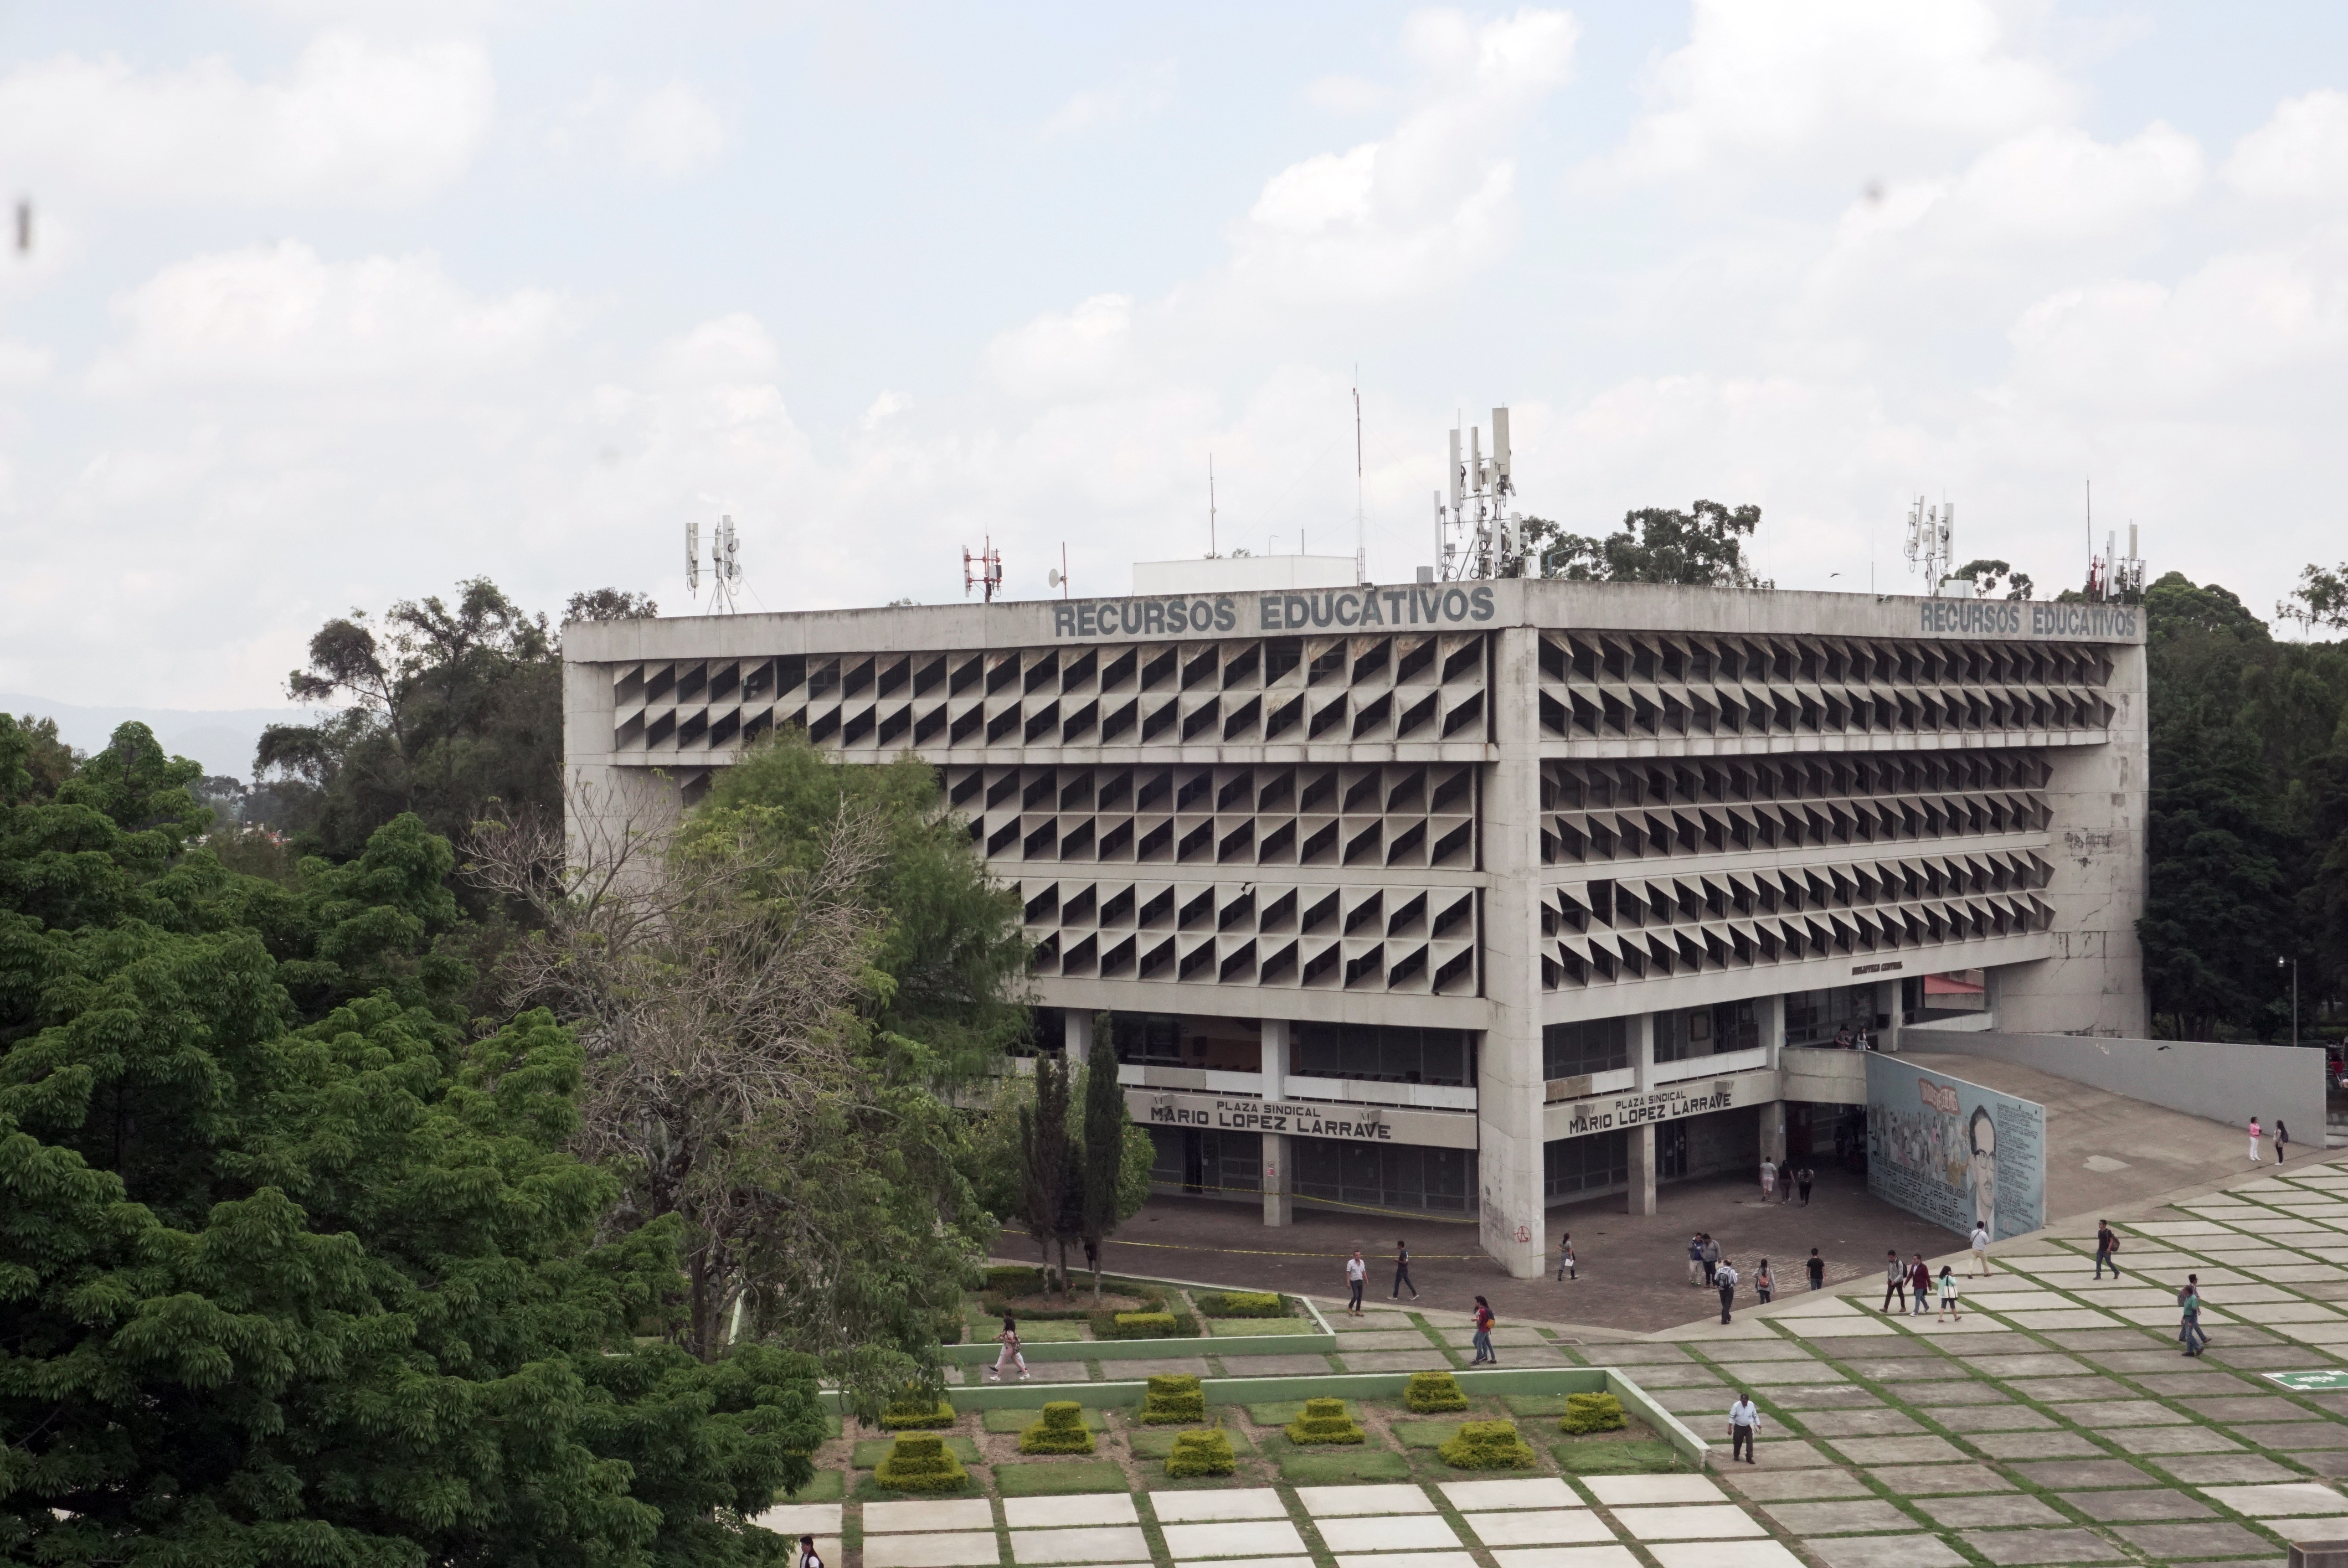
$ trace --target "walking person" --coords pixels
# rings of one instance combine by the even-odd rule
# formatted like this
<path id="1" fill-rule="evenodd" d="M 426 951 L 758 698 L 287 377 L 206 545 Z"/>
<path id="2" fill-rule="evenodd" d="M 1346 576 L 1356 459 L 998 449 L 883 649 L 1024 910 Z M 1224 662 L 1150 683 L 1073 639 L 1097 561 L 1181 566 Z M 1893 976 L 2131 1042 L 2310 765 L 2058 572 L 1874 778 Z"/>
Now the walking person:
<path id="1" fill-rule="evenodd" d="M 1920 1252 L 1914 1255 L 1910 1269 L 1910 1315 L 1921 1317 L 1929 1308 L 1932 1275 Z"/>
<path id="2" fill-rule="evenodd" d="M 1800 1203 L 1802 1206 L 1807 1206 L 1811 1197 L 1814 1172 L 1811 1168 L 1805 1166 L 1799 1173 L 1798 1184 Z"/>
<path id="3" fill-rule="evenodd" d="M 815 1535 L 804 1534 L 800 1537 L 798 1553 L 796 1562 L 796 1568 L 826 1568 L 817 1548 Z"/>
<path id="4" fill-rule="evenodd" d="M 1768 1260 L 1765 1257 L 1761 1261 L 1755 1281 L 1758 1303 L 1765 1305 L 1771 1303 L 1774 1296 L 1774 1280 Z"/>
<path id="5" fill-rule="evenodd" d="M 1491 1343 L 1490 1333 L 1496 1320 L 1486 1297 L 1480 1295 L 1475 1297 L 1473 1345 L 1476 1352 L 1472 1364 L 1497 1364 L 1497 1358 Z"/>
<path id="6" fill-rule="evenodd" d="M 1777 1179 L 1777 1168 L 1769 1158 L 1765 1155 L 1760 1163 L 1760 1184 L 1763 1201 L 1766 1202 L 1774 1198 Z"/>
<path id="7" fill-rule="evenodd" d="M 1988 1252 L 1991 1240 L 1986 1222 L 1977 1218 L 1971 1238 L 1971 1248 L 1973 1274 L 1977 1276 L 1987 1276 L 1990 1273 Z"/>
<path id="8" fill-rule="evenodd" d="M 1570 1240 L 1570 1233 L 1566 1233 L 1560 1236 L 1557 1278 L 1560 1281 L 1578 1279 L 1575 1254 Z"/>
<path id="9" fill-rule="evenodd" d="M 1889 1249 L 1885 1269 L 1886 1291 L 1882 1310 L 1888 1314 L 1892 1313 L 1894 1301 L 1898 1301 L 1900 1310 L 1904 1313 L 1906 1307 L 1906 1291 L 1909 1276 L 1908 1267 L 1900 1261 L 1895 1249 Z"/>
<path id="10" fill-rule="evenodd" d="M 2259 1118 L 2255 1114 L 2249 1122 L 2248 1132 L 2250 1163 L 2262 1163 L 2260 1151 L 2261 1129 Z"/>
<path id="11" fill-rule="evenodd" d="M 1734 1294 L 1739 1277 L 1729 1260 L 1722 1259 L 1714 1269 L 1713 1281 L 1718 1291 L 1721 1307 L 1721 1321 L 1724 1325 L 1730 1323 Z"/>
<path id="12" fill-rule="evenodd" d="M 1349 1289 L 1348 1316 L 1363 1317 L 1363 1297 L 1366 1276 L 1366 1265 L 1361 1250 L 1356 1249 L 1345 1266 L 1345 1276 Z"/>
<path id="13" fill-rule="evenodd" d="M 1938 1282 L 1941 1321 L 1962 1320 L 1959 1307 L 1960 1287 L 1952 1267 L 1945 1265 L 1941 1269 Z"/>
<path id="14" fill-rule="evenodd" d="M 1732 1461 L 1741 1456 L 1746 1463 L 1754 1463 L 1755 1441 L 1760 1417 L 1756 1407 L 1746 1393 L 1740 1390 L 1729 1412 L 1732 1438 Z"/>
<path id="15" fill-rule="evenodd" d="M 1687 1250 L 1688 1272 L 1688 1284 L 1693 1286 L 1704 1284 L 1703 1245 L 1704 1240 L 1703 1234 L 1699 1233 L 1691 1236 Z"/>
<path id="16" fill-rule="evenodd" d="M 2274 1130 L 2274 1143 L 2277 1164 L 2284 1163 L 2288 1141 L 2287 1124 L 2278 1116 Z"/>
<path id="17" fill-rule="evenodd" d="M 1808 1288 L 1814 1292 L 1823 1288 L 1826 1265 L 1818 1247 L 1813 1247 L 1806 1265 L 1808 1280 Z"/>
<path id="18" fill-rule="evenodd" d="M 1780 1163 L 1778 1172 L 1778 1196 L 1781 1204 L 1789 1204 L 1793 1202 L 1796 1181 L 1796 1175 L 1789 1161 Z"/>
<path id="19" fill-rule="evenodd" d="M 2095 1279 L 2100 1281 L 2105 1267 L 2109 1266 L 2116 1281 L 2123 1276 L 2112 1255 L 2119 1249 L 2119 1238 L 2110 1226 L 2107 1220 L 2100 1220 L 2096 1238 L 2095 1264 L 2096 1269 Z"/>
<path id="20" fill-rule="evenodd" d="M 1414 1300 L 1419 1296 L 1409 1272 L 1409 1255 L 1406 1242 L 1398 1239 L 1396 1245 L 1395 1282 L 1392 1296 L 1398 1300 L 1401 1288 L 1406 1286 L 1410 1288 Z"/>
<path id="21" fill-rule="evenodd" d="M 1715 1239 L 1704 1232 L 1701 1255 L 1704 1266 L 1704 1280 L 1707 1285 L 1716 1284 L 1715 1271 L 1722 1259 L 1722 1250 Z"/>
<path id="22" fill-rule="evenodd" d="M 1001 1348 L 996 1363 L 987 1373 L 988 1381 L 999 1380 L 1007 1364 L 1014 1364 L 1022 1380 L 1032 1380 L 1021 1351 L 1021 1342 L 1013 1316 L 1005 1314 L 1003 1319 L 1003 1327 L 997 1337 Z"/>
<path id="23" fill-rule="evenodd" d="M 2185 1347 L 2183 1354 L 2188 1357 L 2198 1357 L 2209 1343 L 2199 1327 L 2200 1300 L 2198 1289 L 2198 1275 L 2188 1275 L 2187 1284 L 2179 1290 L 2178 1298 L 2181 1317 L 2178 1337 Z"/>

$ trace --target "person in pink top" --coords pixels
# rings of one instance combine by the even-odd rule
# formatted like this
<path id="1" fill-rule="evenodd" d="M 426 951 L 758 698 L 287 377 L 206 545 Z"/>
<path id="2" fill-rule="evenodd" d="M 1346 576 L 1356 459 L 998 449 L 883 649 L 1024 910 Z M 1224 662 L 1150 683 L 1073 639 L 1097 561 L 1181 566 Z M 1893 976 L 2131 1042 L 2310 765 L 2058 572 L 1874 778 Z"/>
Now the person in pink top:
<path id="1" fill-rule="evenodd" d="M 2261 1127 L 2258 1117 L 2254 1115 L 2250 1120 L 2248 1127 L 2249 1147 L 2249 1158 L 2251 1163 L 2262 1163 L 2260 1153 Z"/>

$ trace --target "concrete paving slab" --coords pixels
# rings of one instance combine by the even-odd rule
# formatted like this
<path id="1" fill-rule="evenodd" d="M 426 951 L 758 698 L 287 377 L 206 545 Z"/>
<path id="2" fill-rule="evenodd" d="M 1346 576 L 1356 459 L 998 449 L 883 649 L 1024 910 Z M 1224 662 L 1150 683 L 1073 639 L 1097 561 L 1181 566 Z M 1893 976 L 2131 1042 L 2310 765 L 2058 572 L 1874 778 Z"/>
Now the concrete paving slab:
<path id="1" fill-rule="evenodd" d="M 1461 1544 L 1451 1524 L 1437 1514 L 1380 1517 L 1316 1518 L 1314 1522 L 1323 1541 L 1333 1553 L 1429 1552 L 1457 1548 Z"/>
<path id="2" fill-rule="evenodd" d="M 2001 1313 L 2006 1320 L 2017 1327 L 2041 1333 L 2066 1329 L 2083 1329 L 2115 1325 L 2121 1319 L 2086 1307 L 2067 1307 L 2040 1311 Z"/>
<path id="3" fill-rule="evenodd" d="M 1797 1361 L 1766 1361 L 1722 1363 L 1717 1373 L 1732 1386 L 1832 1385 L 1846 1384 L 1849 1381 L 1822 1363 L 1807 1359 Z"/>
<path id="4" fill-rule="evenodd" d="M 1737 1339 L 1705 1348 L 1719 1357 L 1738 1361 L 1788 1359 L 1817 1359 L 1812 1349 L 1800 1342 L 1774 1337 L 1756 1339 Z"/>
<path id="5" fill-rule="evenodd" d="M 2072 1563 L 2127 1560 L 2126 1550 L 2088 1530 L 2074 1528 L 2002 1532 L 1967 1531 L 1960 1535 L 1964 1543 L 2001 1568 L 2010 1565 Z"/>
<path id="6" fill-rule="evenodd" d="M 1679 1345 L 1661 1342 L 1626 1341 L 1599 1347 L 1603 1363 L 1619 1364 L 1626 1367 L 1688 1363 L 1694 1359 Z"/>
<path id="7" fill-rule="evenodd" d="M 1344 1333 L 1339 1341 L 1339 1354 L 1349 1354 L 1359 1351 L 1429 1348 L 1427 1337 L 1415 1327 Z"/>
<path id="8" fill-rule="evenodd" d="M 1109 1381 L 1134 1381 L 1154 1375 L 1183 1375 L 1203 1378 L 1214 1375 L 1204 1357 L 1169 1357 L 1120 1360 L 1103 1364 Z M 1325 1369 L 1326 1364 L 1323 1358 L 1315 1356 L 1314 1360 L 1322 1363 L 1322 1368 Z M 1250 1363 L 1262 1358 L 1247 1358 Z"/>
<path id="9" fill-rule="evenodd" d="M 1642 1389 L 1651 1391 L 1665 1389 L 1690 1387 L 1719 1388 L 1723 1386 L 1719 1376 L 1710 1368 L 1692 1362 L 1657 1364 L 1626 1367 L 1627 1373 Z"/>
<path id="10" fill-rule="evenodd" d="M 2007 1379 L 2007 1386 L 2016 1394 L 2038 1403 L 2052 1405 L 2078 1401 L 2116 1401 L 2134 1398 L 2131 1390 L 2114 1379 L 2091 1375 L 2057 1378 L 2026 1378 Z"/>
<path id="11" fill-rule="evenodd" d="M 2005 1491 L 2013 1490 L 2013 1483 L 1986 1465 L 1976 1463 L 1875 1468 L 1867 1472 L 1879 1484 L 1903 1497 Z"/>
<path id="12" fill-rule="evenodd" d="M 1453 1507 L 1464 1512 L 1522 1509 L 1579 1508 L 1586 1505 L 1583 1499 L 1562 1480 L 1552 1476 L 1531 1479 L 1444 1481 L 1437 1488 Z"/>
<path id="13" fill-rule="evenodd" d="M 1897 1535 L 1849 1537 L 1802 1542 L 1804 1551 L 1827 1568 L 1958 1568 L 1969 1561 L 1958 1552 L 1934 1536 L 1904 1533 Z"/>
<path id="14" fill-rule="evenodd" d="M 1287 1510 L 1276 1489 L 1267 1487 L 1219 1490 L 1170 1491 L 1149 1493 L 1149 1501 L 1155 1516 L 1162 1523 L 1286 1518 Z"/>
<path id="15" fill-rule="evenodd" d="M 1764 1525 L 1733 1503 L 1723 1504 L 1622 1508 L 1613 1509 L 1615 1522 L 1623 1532 L 1640 1542 L 1684 1541 L 1725 1541 L 1766 1534 Z"/>
<path id="16" fill-rule="evenodd" d="M 1455 1364 L 1440 1351 L 1430 1348 L 1424 1351 L 1378 1351 L 1354 1353 L 1340 1350 L 1339 1354 L 1348 1372 L 1384 1372 L 1448 1369 Z M 1265 1358 L 1251 1357 L 1245 1358 L 1251 1362 L 1262 1361 Z"/>
<path id="17" fill-rule="evenodd" d="M 1152 1554 L 1142 1531 L 1136 1526 L 1012 1531 L 1009 1537 L 1014 1564 L 1069 1564 L 1149 1563 Z"/>
<path id="18" fill-rule="evenodd" d="M 2157 1337 L 2134 1328 L 2103 1328 L 2082 1330 L 2070 1330 L 2050 1334 L 2046 1337 L 2062 1349 L 2076 1352 L 2101 1352 L 2151 1348 L 2162 1342 Z"/>
<path id="19" fill-rule="evenodd" d="M 1220 1357 L 1224 1376 L 1236 1378 L 1316 1376 L 1330 1373 L 1334 1368 L 1328 1357 L 1317 1354 L 1233 1355 Z M 1348 1369 L 1367 1370 L 1357 1364 L 1365 1358 L 1344 1353 Z M 1118 1378 L 1124 1378 L 1123 1363 L 1116 1363 Z"/>
<path id="20" fill-rule="evenodd" d="M 1003 1506 L 1005 1524 L 1014 1529 L 1117 1525 L 1139 1522 L 1132 1496 L 1121 1493 L 1005 1498 Z"/>
<path id="21" fill-rule="evenodd" d="M 1675 1415 L 1725 1412 L 1732 1397 L 1730 1390 L 1717 1384 L 1712 1386 L 1674 1388 L 1646 1390 L 1654 1401 Z"/>
<path id="22" fill-rule="evenodd" d="M 2191 1409 L 2191 1400 L 2198 1399 L 2253 1397 L 2261 1393 L 2258 1387 L 2200 1358 L 2179 1358 L 2157 1369 L 2148 1368 L 2137 1372 L 2129 1379 L 2146 1392 L 2178 1399 Z"/>
<path id="23" fill-rule="evenodd" d="M 2288 1455 L 2294 1462 L 2303 1466 L 2317 1475 L 2332 1479 L 2348 1478 L 2348 1451 L 2318 1451 L 2314 1452 L 2295 1452 Z"/>
<path id="24" fill-rule="evenodd" d="M 1577 1508 L 1567 1510 L 1526 1510 L 1462 1514 L 1469 1532 L 1478 1542 L 1488 1548 L 1583 1544 L 1612 1542 L 1615 1538 L 1611 1527 L 1591 1509 Z"/>
<path id="25" fill-rule="evenodd" d="M 1406 1564 L 1408 1568 L 1477 1568 L 1473 1553 L 1464 1550 L 1451 1551 L 1424 1551 L 1403 1556 L 1364 1553 L 1337 1554 L 1334 1559 L 1337 1568 L 1403 1568 Z"/>
<path id="26" fill-rule="evenodd" d="M 1211 1568 L 1313 1568 L 1313 1558 L 1306 1556 L 1263 1557 L 1214 1560 Z M 1192 1564 L 1178 1561 L 1176 1568 L 1193 1568 Z"/>
<path id="27" fill-rule="evenodd" d="M 2320 1482 L 2302 1481 L 2261 1485 L 2204 1487 L 2205 1496 L 2229 1509 L 2254 1518 L 2269 1519 L 2339 1513 L 2348 1503 L 2339 1490 Z"/>
<path id="28" fill-rule="evenodd" d="M 983 1498 L 954 1500 L 920 1500 L 877 1501 L 865 1504 L 860 1513 L 865 1534 L 897 1532 L 958 1531 L 994 1528 L 994 1519 L 992 1502 Z"/>
<path id="29" fill-rule="evenodd" d="M 1917 1501 L 1916 1506 L 1944 1529 L 2058 1526 L 2069 1523 L 2068 1518 L 2032 1496 L 2012 1493 L 1944 1497 Z"/>
<path id="30" fill-rule="evenodd" d="M 2169 1489 L 2149 1489 L 2142 1491 L 2111 1491 L 2058 1493 L 2063 1501 L 2099 1522 L 2200 1519 L 2214 1517 L 2214 1511 L 2184 1491 Z"/>
<path id="31" fill-rule="evenodd" d="M 2230 1430 L 2238 1437 L 2259 1447 L 2281 1450 L 2312 1450 L 2348 1449 L 2348 1426 L 2328 1421 L 2311 1423 L 2283 1423 L 2233 1426 Z"/>
<path id="32" fill-rule="evenodd" d="M 2140 1487 L 2158 1478 L 2121 1459 L 2025 1462 L 2013 1465 L 2015 1471 L 2033 1485 L 2048 1490 L 2131 1487 Z"/>
<path id="33" fill-rule="evenodd" d="M 2107 1451 L 2084 1436 L 2070 1431 L 2055 1430 L 1981 1434 L 1968 1436 L 1969 1444 L 1996 1458 L 2008 1460 L 2103 1457 Z"/>
<path id="34" fill-rule="evenodd" d="M 1915 1419 L 1898 1409 L 1887 1407 L 1869 1409 L 1804 1412 L 1800 1424 L 1812 1435 L 1832 1439 L 1843 1437 L 1921 1435 L 1926 1430 Z"/>
<path id="35" fill-rule="evenodd" d="M 1916 1402 L 1931 1402 L 1935 1404 L 1992 1406 L 2011 1404 L 2013 1397 L 1996 1384 L 1974 1378 L 1964 1382 L 1939 1382 L 1894 1387 L 1893 1392 L 1901 1399 Z"/>
<path id="36" fill-rule="evenodd" d="M 1371 1485 L 1298 1487 L 1297 1497 L 1310 1517 L 1316 1519 L 1367 1515 L 1435 1513 L 1437 1505 L 1424 1491 L 1416 1485 L 1395 1483 Z"/>
<path id="37" fill-rule="evenodd" d="M 2226 1522 L 2121 1525 L 2114 1532 L 2157 1563 L 2173 1563 L 2184 1558 L 2236 1557 L 2273 1550 L 2271 1543 L 2238 1524 Z M 2253 1568 L 2249 1563 L 2237 1568 Z"/>
<path id="38" fill-rule="evenodd" d="M 1888 1344 L 1880 1337 L 1840 1336 L 1807 1337 L 1807 1348 L 1822 1358 L 1846 1362 L 1856 1357 L 1867 1355 L 1910 1357 L 1925 1353 L 1928 1348 L 1910 1340 L 1899 1339 Z"/>
<path id="39" fill-rule="evenodd" d="M 2157 1458 L 2153 1461 L 2161 1470 L 2181 1481 L 2200 1487 L 2214 1484 L 2256 1484 L 2295 1481 L 2302 1479 L 2298 1473 L 2260 1454 L 2237 1453 Z"/>
<path id="40" fill-rule="evenodd" d="M 2058 1424 L 2053 1419 L 2014 1403 L 2002 1406 L 1921 1407 L 1922 1414 L 1952 1430 L 1968 1433 L 2051 1430 Z"/>
<path id="41" fill-rule="evenodd" d="M 1913 1520 L 1888 1501 L 1871 1498 L 1860 1501 L 1776 1502 L 1764 1505 L 1763 1512 L 1779 1527 L 1803 1536 L 1866 1533 L 1913 1529 Z"/>
<path id="42" fill-rule="evenodd" d="M 1808 1385 L 1786 1387 L 1771 1390 L 1771 1402 L 1793 1410 L 1880 1408 L 1885 1401 L 1857 1383 L 1823 1386 Z"/>
<path id="43" fill-rule="evenodd" d="M 1697 1545 L 1654 1545 L 1647 1548 L 1661 1568 L 1802 1568 L 1799 1559 L 1780 1543 L 1766 1539 L 1738 1541 L 1723 1541 Z"/>
<path id="44" fill-rule="evenodd" d="M 1870 1495 L 1869 1489 L 1860 1478 L 1838 1468 L 1785 1471 L 1771 1471 L 1757 1464 L 1752 1467 L 1735 1466 L 1725 1472 L 1721 1479 L 1744 1496 L 1757 1501 L 1794 1501 Z"/>
<path id="45" fill-rule="evenodd" d="M 1845 1364 L 1856 1377 L 1895 1385 L 1922 1381 L 1969 1378 L 1968 1364 L 1953 1358 L 1937 1355 L 1890 1357 L 1869 1355 L 1853 1358 Z"/>
<path id="46" fill-rule="evenodd" d="M 1546 1344 L 1547 1340 L 1537 1331 L 1529 1327 L 1497 1327 L 1491 1333 L 1492 1343 L 1498 1348 Z M 1474 1331 L 1471 1327 L 1439 1329 L 1439 1336 L 1447 1343 L 1459 1348 L 1470 1348 L 1473 1343 Z"/>
<path id="47" fill-rule="evenodd" d="M 1229 1558 L 1275 1553 L 1286 1555 L 1305 1554 L 1308 1550 L 1294 1524 L 1283 1518 L 1242 1522 L 1171 1523 L 1162 1527 L 1168 1551 L 1179 1560 Z"/>
<path id="48" fill-rule="evenodd" d="M 2188 1422 L 2191 1418 L 2168 1406 L 2150 1399 L 2116 1399 L 2049 1407 L 2059 1416 L 2093 1431 Z"/>
<path id="49" fill-rule="evenodd" d="M 1833 1465 L 1836 1461 L 1812 1443 L 1797 1439 L 1765 1439 L 1757 1444 L 1757 1469 L 1807 1469 Z"/>
<path id="50" fill-rule="evenodd" d="M 2188 1425 L 2173 1427 L 2134 1429 L 2114 1437 L 2131 1453 L 2152 1455 L 2188 1453 L 2219 1453 L 2240 1451 L 2242 1444 L 2216 1429 Z"/>
<path id="51" fill-rule="evenodd" d="M 868 1568 L 991 1568 L 999 1563 L 1000 1547 L 993 1530 L 972 1532 L 866 1535 L 863 1547 L 863 1561 Z"/>
<path id="52" fill-rule="evenodd" d="M 1639 1561 L 1630 1548 L 1617 1544 L 1601 1546 L 1535 1548 L 1498 1551 L 1492 1554 L 1498 1568 L 1640 1568 Z"/>
<path id="53" fill-rule="evenodd" d="M 1793 1318 L 1780 1317 L 1777 1321 L 1796 1334 L 1813 1339 L 1871 1337 L 1895 1337 L 1900 1331 L 1890 1320 L 1838 1318 Z"/>
<path id="54" fill-rule="evenodd" d="M 1831 1440 L 1829 1445 L 1851 1463 L 1868 1466 L 1962 1461 L 1967 1456 L 1943 1438 L 1929 1435 L 1914 1437 L 1864 1437 Z"/>
<path id="55" fill-rule="evenodd" d="M 813 1533 L 820 1538 L 838 1537 L 841 1529 L 843 1504 L 834 1503 L 780 1504 L 755 1516 L 752 1522 L 762 1528 L 792 1537 Z"/>
<path id="56" fill-rule="evenodd" d="M 1612 1508 L 1671 1504 L 1710 1504 L 1726 1501 L 1725 1496 L 1709 1477 L 1694 1474 L 1651 1474 L 1645 1475 L 1587 1476 L 1578 1478 L 1582 1488 L 1599 1502 Z"/>

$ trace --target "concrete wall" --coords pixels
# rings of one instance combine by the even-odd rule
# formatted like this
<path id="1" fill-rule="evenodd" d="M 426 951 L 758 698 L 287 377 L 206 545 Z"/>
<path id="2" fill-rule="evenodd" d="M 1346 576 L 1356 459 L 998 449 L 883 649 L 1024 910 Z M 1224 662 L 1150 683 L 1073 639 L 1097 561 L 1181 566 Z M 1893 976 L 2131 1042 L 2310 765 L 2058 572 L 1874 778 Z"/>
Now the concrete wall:
<path id="1" fill-rule="evenodd" d="M 2294 1140 L 2315 1151 L 2322 1149 L 2327 1118 L 2322 1051 L 2320 1048 L 1989 1032 L 1934 1033 L 1920 1050 L 2007 1061 L 2221 1123 L 2244 1124 L 2255 1113 L 2270 1131 L 2278 1115 L 2289 1123 Z"/>
<path id="2" fill-rule="evenodd" d="M 1867 1103 L 1865 1061 L 1868 1053 L 1849 1050 L 1787 1047 L 1780 1052 L 1781 1094 L 1785 1101 L 1834 1104 L 1857 1105 Z M 1919 1043 L 1915 1049 L 1943 1049 L 1936 1044 L 1929 1048 Z"/>

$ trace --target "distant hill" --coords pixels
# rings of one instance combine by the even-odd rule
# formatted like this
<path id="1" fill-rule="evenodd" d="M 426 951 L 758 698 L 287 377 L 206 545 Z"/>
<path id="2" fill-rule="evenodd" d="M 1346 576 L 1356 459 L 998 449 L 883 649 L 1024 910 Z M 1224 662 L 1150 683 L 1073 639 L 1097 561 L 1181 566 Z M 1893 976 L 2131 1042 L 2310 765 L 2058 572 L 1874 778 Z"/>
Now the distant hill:
<path id="1" fill-rule="evenodd" d="M 200 762 L 209 774 L 242 779 L 249 778 L 260 733 L 269 724 L 306 722 L 312 711 L 292 707 L 250 710 L 184 710 L 77 705 L 24 693 L 0 692 L 0 712 L 55 719 L 65 742 L 85 752 L 102 749 L 117 726 L 130 720 L 144 723 L 153 731 L 167 752 Z"/>

